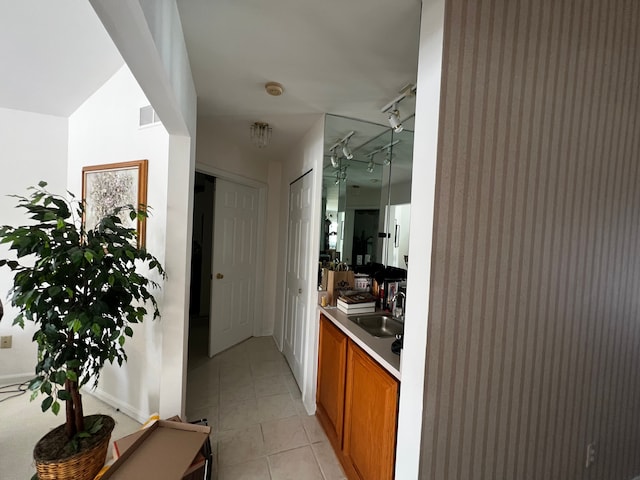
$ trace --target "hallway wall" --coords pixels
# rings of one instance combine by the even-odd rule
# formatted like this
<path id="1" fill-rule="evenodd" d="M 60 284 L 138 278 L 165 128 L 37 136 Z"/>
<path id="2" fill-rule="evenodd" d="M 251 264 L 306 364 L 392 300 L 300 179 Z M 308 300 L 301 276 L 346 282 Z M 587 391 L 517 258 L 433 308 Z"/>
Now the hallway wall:
<path id="1" fill-rule="evenodd" d="M 640 300 L 640 161 L 640 89 L 640 4 L 632 0 L 480 1 L 449 0 L 446 12 L 430 315 L 428 337 L 421 479 L 629 479 L 640 473 Z M 587 443 L 596 443 L 595 463 L 585 469 Z"/>
<path id="2" fill-rule="evenodd" d="M 35 185 L 42 180 L 47 182 L 49 191 L 63 194 L 66 190 L 68 135 L 68 118 L 3 108 L 0 108 L 0 172 L 0 225 L 21 225 L 26 219 L 24 211 L 15 209 L 16 199 L 8 195 L 28 195 L 27 187 Z M 23 381 L 34 377 L 34 369 L 37 359 L 37 345 L 31 341 L 35 330 L 32 322 L 26 322 L 24 330 L 12 325 L 12 321 L 18 315 L 18 310 L 13 308 L 7 298 L 9 290 L 13 284 L 13 273 L 8 269 L 3 267 L 0 271 L 0 298 L 4 306 L 4 316 L 0 325 L 0 336 L 12 335 L 12 349 L 0 349 L 0 385 Z M 7 245 L 0 245 L 0 258 L 5 258 L 9 251 Z"/>

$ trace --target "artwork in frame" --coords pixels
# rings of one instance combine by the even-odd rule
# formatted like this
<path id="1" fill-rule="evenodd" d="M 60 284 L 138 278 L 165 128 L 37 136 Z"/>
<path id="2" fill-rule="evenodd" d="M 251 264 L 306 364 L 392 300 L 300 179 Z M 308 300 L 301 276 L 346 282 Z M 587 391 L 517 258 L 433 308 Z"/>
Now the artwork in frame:
<path id="1" fill-rule="evenodd" d="M 85 203 L 85 214 L 84 223 L 87 228 L 93 228 L 99 220 L 119 206 L 132 205 L 138 209 L 145 209 L 147 200 L 147 190 L 148 160 L 140 160 L 83 167 L 82 192 L 82 198 Z M 146 222 L 139 220 L 131 220 L 127 212 L 123 212 L 121 216 L 123 223 L 137 229 L 139 246 L 144 248 L 146 237 Z"/>

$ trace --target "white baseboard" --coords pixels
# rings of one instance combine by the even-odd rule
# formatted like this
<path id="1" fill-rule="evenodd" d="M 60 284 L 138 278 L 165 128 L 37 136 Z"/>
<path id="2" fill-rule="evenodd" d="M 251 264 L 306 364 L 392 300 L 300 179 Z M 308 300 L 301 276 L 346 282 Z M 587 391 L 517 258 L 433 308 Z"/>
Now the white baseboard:
<path id="1" fill-rule="evenodd" d="M 105 392 L 99 389 L 93 390 L 86 389 L 83 393 L 91 395 L 106 403 L 110 406 L 118 410 L 142 424 L 147 421 L 151 414 L 150 412 L 143 412 Z M 84 415 L 88 414 L 86 411 Z"/>
<path id="2" fill-rule="evenodd" d="M 30 381 L 35 375 L 31 373 L 21 373 L 23 374 L 5 375 L 0 376 L 0 386 L 3 386 L 24 383 L 22 382 Z"/>

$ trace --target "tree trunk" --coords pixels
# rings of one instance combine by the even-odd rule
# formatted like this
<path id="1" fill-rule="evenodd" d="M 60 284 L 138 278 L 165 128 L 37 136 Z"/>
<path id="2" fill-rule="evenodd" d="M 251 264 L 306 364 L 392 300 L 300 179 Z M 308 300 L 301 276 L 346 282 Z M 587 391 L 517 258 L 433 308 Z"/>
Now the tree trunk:
<path id="1" fill-rule="evenodd" d="M 65 389 L 68 393 L 70 398 L 66 402 L 66 416 L 65 433 L 70 440 L 76 433 L 85 431 L 82 401 L 82 397 L 77 386 L 77 382 L 66 379 L 65 384 Z"/>
<path id="2" fill-rule="evenodd" d="M 65 431 L 67 438 L 71 439 L 75 435 L 76 431 L 75 417 L 74 408 L 73 398 L 69 398 L 69 399 L 65 401 L 66 418 Z M 71 382 L 68 378 L 65 382 L 65 389 L 70 395 L 72 389 Z"/>

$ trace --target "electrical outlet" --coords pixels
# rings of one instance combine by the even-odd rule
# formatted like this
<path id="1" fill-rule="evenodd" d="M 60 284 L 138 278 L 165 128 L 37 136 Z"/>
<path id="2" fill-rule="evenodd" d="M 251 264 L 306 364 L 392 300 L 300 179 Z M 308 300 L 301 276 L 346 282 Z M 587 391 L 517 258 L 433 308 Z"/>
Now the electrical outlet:
<path id="1" fill-rule="evenodd" d="M 8 349 L 12 347 L 12 336 L 1 336 L 0 339 L 0 349 Z"/>
<path id="2" fill-rule="evenodd" d="M 589 468 L 595 461 L 596 451 L 596 444 L 597 443 L 593 442 L 587 445 L 586 451 L 586 455 L 585 468 Z"/>

